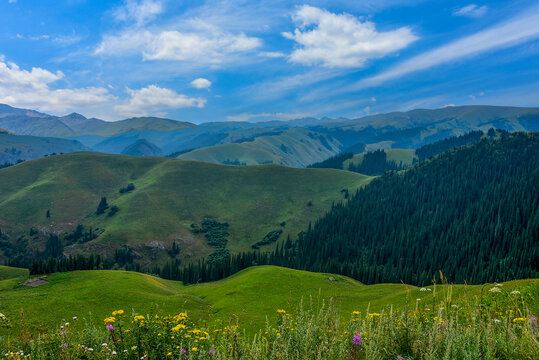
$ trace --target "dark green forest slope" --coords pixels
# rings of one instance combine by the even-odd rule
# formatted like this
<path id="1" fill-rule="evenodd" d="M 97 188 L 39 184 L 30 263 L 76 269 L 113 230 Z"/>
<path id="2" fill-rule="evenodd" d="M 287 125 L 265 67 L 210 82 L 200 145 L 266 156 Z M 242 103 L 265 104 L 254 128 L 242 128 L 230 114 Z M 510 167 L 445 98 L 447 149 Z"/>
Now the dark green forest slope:
<path id="1" fill-rule="evenodd" d="M 402 173 L 390 172 L 373 181 L 369 186 L 361 190 L 345 205 L 336 205 L 330 212 L 299 238 L 294 247 L 282 254 L 287 262 L 297 268 L 346 274 L 366 283 L 388 282 L 427 283 L 439 269 L 453 281 L 479 283 L 538 276 L 539 240 L 539 133 L 517 133 L 495 141 L 483 140 L 479 144 L 447 152 L 429 161 L 423 162 Z"/>

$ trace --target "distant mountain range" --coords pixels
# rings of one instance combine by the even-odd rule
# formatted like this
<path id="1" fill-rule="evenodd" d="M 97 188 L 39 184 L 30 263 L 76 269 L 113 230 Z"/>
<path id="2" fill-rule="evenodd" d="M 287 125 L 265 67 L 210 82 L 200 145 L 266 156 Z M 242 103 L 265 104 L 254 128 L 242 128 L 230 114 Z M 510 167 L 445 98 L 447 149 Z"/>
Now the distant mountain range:
<path id="1" fill-rule="evenodd" d="M 303 166 L 320 161 L 349 149 L 365 149 L 369 150 L 394 148 L 415 149 L 426 144 L 474 130 L 486 130 L 496 128 L 511 131 L 539 131 L 539 108 L 502 107 L 498 106 L 470 106 L 448 107 L 432 110 L 423 109 L 374 115 L 355 119 L 305 118 L 286 121 L 272 121 L 256 123 L 242 122 L 216 122 L 197 125 L 190 123 L 154 117 L 140 117 L 111 122 L 86 117 L 76 113 L 58 117 L 26 109 L 19 109 L 0 104 L 0 127 L 15 135 L 28 135 L 33 137 L 5 140 L 0 140 L 0 149 L 8 149 L 18 155 L 12 155 L 10 159 L 19 156 L 24 160 L 42 156 L 43 151 L 58 152 L 78 151 L 84 149 L 108 153 L 141 156 L 158 156 L 169 155 L 186 159 L 228 164 L 260 164 L 272 162 L 292 166 Z M 49 146 L 44 148 L 35 136 L 73 140 L 71 148 L 63 142 L 48 141 Z"/>

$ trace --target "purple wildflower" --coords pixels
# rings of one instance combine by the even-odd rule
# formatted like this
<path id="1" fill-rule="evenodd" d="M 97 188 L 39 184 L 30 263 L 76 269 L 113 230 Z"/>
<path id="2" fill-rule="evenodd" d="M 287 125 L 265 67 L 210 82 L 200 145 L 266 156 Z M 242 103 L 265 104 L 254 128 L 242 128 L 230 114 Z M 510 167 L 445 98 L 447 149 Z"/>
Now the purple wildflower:
<path id="1" fill-rule="evenodd" d="M 531 317 L 530 320 L 532 322 L 536 322 L 537 320 L 537 318 L 535 317 Z"/>
<path id="2" fill-rule="evenodd" d="M 397 360 L 404 360 L 403 356 L 402 355 L 398 355 L 396 359 Z"/>
<path id="3" fill-rule="evenodd" d="M 359 333 L 355 335 L 354 334 L 353 343 L 355 345 L 359 345 L 360 347 L 362 343 L 361 340 L 361 334 Z"/>
<path id="4" fill-rule="evenodd" d="M 187 351 L 185 349 L 181 349 L 181 354 L 185 356 L 187 356 Z"/>
<path id="5" fill-rule="evenodd" d="M 69 346 L 68 343 L 64 343 L 63 346 L 67 348 Z"/>
<path id="6" fill-rule="evenodd" d="M 214 355 L 215 354 L 215 350 L 214 349 L 210 349 L 209 352 L 210 355 Z"/>
<path id="7" fill-rule="evenodd" d="M 108 324 L 107 326 L 106 324 L 106 327 L 109 331 L 114 332 L 115 330 L 112 324 Z"/>

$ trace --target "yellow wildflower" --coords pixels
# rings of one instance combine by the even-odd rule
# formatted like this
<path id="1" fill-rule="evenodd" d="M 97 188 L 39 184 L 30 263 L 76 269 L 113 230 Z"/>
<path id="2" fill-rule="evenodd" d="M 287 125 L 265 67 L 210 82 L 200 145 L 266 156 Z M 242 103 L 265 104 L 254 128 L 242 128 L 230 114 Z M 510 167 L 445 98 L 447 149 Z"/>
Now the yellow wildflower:
<path id="1" fill-rule="evenodd" d="M 194 352 L 198 351 L 198 348 L 197 347 L 193 347 L 191 350 Z"/>

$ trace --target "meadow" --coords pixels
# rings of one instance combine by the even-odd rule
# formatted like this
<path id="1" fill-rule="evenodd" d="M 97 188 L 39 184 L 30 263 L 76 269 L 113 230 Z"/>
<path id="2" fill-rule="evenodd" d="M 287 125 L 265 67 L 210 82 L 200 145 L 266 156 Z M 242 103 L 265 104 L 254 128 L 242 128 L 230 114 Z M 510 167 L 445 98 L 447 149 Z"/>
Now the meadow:
<path id="1" fill-rule="evenodd" d="M 209 284 L 186 286 L 146 275 L 116 271 L 73 272 L 53 275 L 47 278 L 51 283 L 35 288 L 24 288 L 14 284 L 22 278 L 0 281 L 0 329 L 0 357 L 11 359 L 76 359 L 371 359 L 535 359 L 539 354 L 539 328 L 536 317 L 539 280 L 526 280 L 478 286 L 450 285 L 442 278 L 438 284 L 423 288 L 393 284 L 365 286 L 345 277 L 270 267 L 255 267 L 241 272 L 231 278 Z"/>

